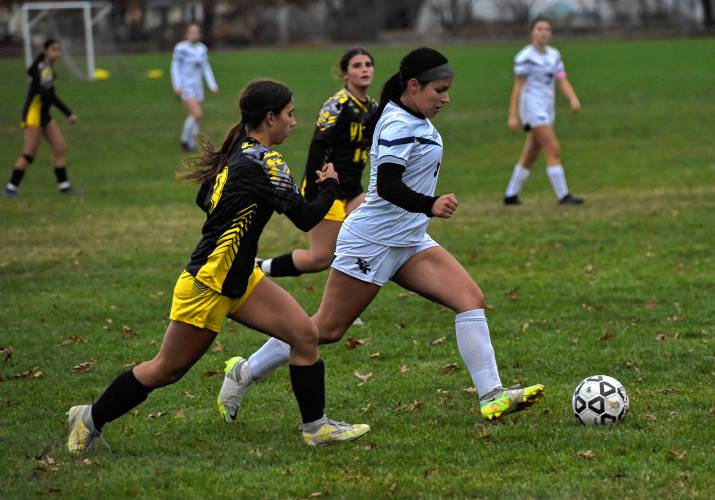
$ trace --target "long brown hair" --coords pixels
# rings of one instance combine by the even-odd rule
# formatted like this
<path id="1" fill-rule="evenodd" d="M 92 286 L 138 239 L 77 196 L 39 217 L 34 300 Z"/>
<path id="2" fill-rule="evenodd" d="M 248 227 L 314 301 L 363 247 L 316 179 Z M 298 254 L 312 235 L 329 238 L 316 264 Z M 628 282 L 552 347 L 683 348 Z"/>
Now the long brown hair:
<path id="1" fill-rule="evenodd" d="M 374 59 L 371 53 L 366 48 L 357 46 L 347 49 L 336 63 L 334 69 L 336 76 L 341 79 L 347 75 L 348 66 L 351 59 L 358 55 L 366 55 L 374 66 Z"/>
<path id="2" fill-rule="evenodd" d="M 182 163 L 182 168 L 177 174 L 177 179 L 194 181 L 198 183 L 202 183 L 215 177 L 247 136 L 247 128 L 256 129 L 262 123 L 268 112 L 279 113 L 289 104 L 293 96 L 291 89 L 282 83 L 267 79 L 250 81 L 240 94 L 238 106 L 242 118 L 227 134 L 221 147 L 218 151 L 206 135 L 199 134 L 197 138 L 201 154 L 185 159 Z"/>

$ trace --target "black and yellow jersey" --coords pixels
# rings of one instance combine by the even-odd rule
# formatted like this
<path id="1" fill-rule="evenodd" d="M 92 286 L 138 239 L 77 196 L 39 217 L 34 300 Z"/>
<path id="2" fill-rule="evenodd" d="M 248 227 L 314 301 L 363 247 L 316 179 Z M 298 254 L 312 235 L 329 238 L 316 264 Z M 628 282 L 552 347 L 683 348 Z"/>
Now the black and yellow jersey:
<path id="1" fill-rule="evenodd" d="M 335 190 L 338 184 L 335 180 L 329 179 L 320 184 L 319 194 L 312 203 L 308 203 L 300 194 L 288 167 L 280 153 L 262 145 L 251 137 L 247 137 L 216 177 L 203 183 L 195 201 L 208 216 L 202 230 L 203 237 L 196 247 L 186 268 L 198 281 L 215 291 L 229 297 L 237 298 L 244 294 L 249 277 L 254 269 L 258 240 L 265 226 L 274 212 L 285 213 L 297 227 L 305 231 L 309 230 L 323 218 L 335 199 Z"/>
<path id="2" fill-rule="evenodd" d="M 56 106 L 67 116 L 72 114 L 71 110 L 58 98 L 55 92 L 55 86 L 56 74 L 53 67 L 44 60 L 44 54 L 40 54 L 27 71 L 30 80 L 28 93 L 22 111 L 22 121 L 21 123 L 23 127 L 44 127 L 51 121 L 50 110 L 51 106 Z"/>
<path id="3" fill-rule="evenodd" d="M 313 199 L 317 193 L 316 176 L 315 171 L 321 169 L 324 163 L 332 162 L 341 182 L 336 198 L 350 200 L 364 191 L 360 180 L 369 155 L 372 132 L 370 124 L 377 109 L 377 103 L 371 98 L 361 102 L 344 87 L 326 101 L 320 111 L 310 147 L 304 178 L 304 193 L 307 199 Z"/>

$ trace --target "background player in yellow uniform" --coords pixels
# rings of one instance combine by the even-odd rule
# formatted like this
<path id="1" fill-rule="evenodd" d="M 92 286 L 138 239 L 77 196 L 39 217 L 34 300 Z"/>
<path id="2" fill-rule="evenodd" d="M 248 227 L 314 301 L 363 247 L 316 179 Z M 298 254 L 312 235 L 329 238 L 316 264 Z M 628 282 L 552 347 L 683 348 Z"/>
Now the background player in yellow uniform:
<path id="1" fill-rule="evenodd" d="M 5 196 L 10 198 L 17 196 L 19 187 L 28 167 L 35 159 L 39 145 L 40 137 L 44 137 L 51 147 L 54 169 L 60 194 L 74 194 L 73 190 L 67 176 L 66 165 L 66 146 L 61 130 L 50 114 L 51 107 L 55 106 L 67 116 L 70 124 L 75 124 L 78 118 L 56 95 L 54 86 L 57 76 L 53 65 L 61 56 L 61 45 L 57 40 L 49 39 L 43 45 L 44 50 L 36 58 L 27 71 L 30 79 L 28 94 L 23 107 L 21 125 L 24 129 L 24 144 L 22 154 L 16 161 L 9 181 L 5 188 Z"/>
<path id="2" fill-rule="evenodd" d="M 159 353 L 151 360 L 140 364 L 119 375 L 93 404 L 73 406 L 68 412 L 70 432 L 68 442 L 69 452 L 80 453 L 89 448 L 107 422 L 113 421 L 144 401 L 152 390 L 174 383 L 182 377 L 210 346 L 227 317 L 256 330 L 281 339 L 290 344 L 290 378 L 303 420 L 303 438 L 308 445 L 332 444 L 357 438 L 370 430 L 368 425 L 353 425 L 328 419 L 325 415 L 324 366 L 318 351 L 318 331 L 312 321 L 291 295 L 265 277 L 255 264 L 256 249 L 260 234 L 274 212 L 283 213 L 298 227 L 307 231 L 320 221 L 334 201 L 338 178 L 331 165 L 325 165 L 318 175 L 320 190 L 314 201 L 308 204 L 301 195 L 281 155 L 270 147 L 284 141 L 295 125 L 292 91 L 283 84 L 265 79 L 249 83 L 239 101 L 241 120 L 228 134 L 219 151 L 206 140 L 202 157 L 181 177 L 202 183 L 196 202 L 208 216 L 202 230 L 203 236 L 175 287 L 169 323 Z"/>
<path id="3" fill-rule="evenodd" d="M 319 114 L 310 147 L 302 187 L 306 199 L 311 200 L 315 198 L 318 188 L 315 172 L 326 162 L 332 162 L 340 179 L 336 200 L 324 219 L 309 234 L 309 249 L 295 249 L 277 257 L 259 261 L 262 270 L 268 275 L 276 277 L 287 276 L 297 276 L 303 273 L 318 272 L 328 268 L 333 258 L 337 236 L 342 223 L 349 214 L 363 202 L 365 193 L 360 180 L 368 157 L 372 133 L 371 124 L 378 104 L 368 96 L 368 90 L 374 79 L 374 61 L 372 56 L 364 47 L 353 47 L 346 51 L 337 62 L 336 69 L 340 77 L 346 84 L 325 102 Z"/>

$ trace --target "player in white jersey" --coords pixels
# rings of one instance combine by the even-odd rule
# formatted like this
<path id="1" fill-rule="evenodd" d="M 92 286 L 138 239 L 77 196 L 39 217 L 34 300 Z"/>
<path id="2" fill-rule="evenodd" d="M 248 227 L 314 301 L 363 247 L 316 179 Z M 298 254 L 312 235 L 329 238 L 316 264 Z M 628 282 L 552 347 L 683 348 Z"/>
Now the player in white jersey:
<path id="1" fill-rule="evenodd" d="M 204 98 L 203 85 L 203 78 L 214 95 L 220 91 L 208 60 L 208 51 L 206 46 L 200 42 L 201 32 L 198 24 L 190 24 L 187 28 L 184 40 L 175 45 L 171 66 L 171 74 L 172 84 L 175 94 L 180 98 L 188 113 L 182 129 L 180 143 L 183 151 L 194 151 L 196 147 L 195 137 L 199 130 L 199 122 L 203 114 L 202 103 Z"/>
<path id="2" fill-rule="evenodd" d="M 313 318 L 319 330 L 321 343 L 337 342 L 389 279 L 409 290 L 451 309 L 456 313 L 455 326 L 458 347 L 479 395 L 482 416 L 489 420 L 523 409 L 543 396 L 543 386 L 502 388 L 484 310 L 485 303 L 482 291 L 458 261 L 425 232 L 431 217 L 451 218 L 459 204 L 454 193 L 436 196 L 435 192 L 442 160 L 443 146 L 442 138 L 430 120 L 448 103 L 453 72 L 446 58 L 431 48 L 419 48 L 402 58 L 399 71 L 384 85 L 371 150 L 370 182 L 365 202 L 349 215 L 339 232 L 335 257 L 319 309 Z M 286 343 L 272 338 L 237 371 L 227 371 L 218 405 L 231 410 L 229 421 L 235 419 L 236 411 L 251 382 L 288 362 Z"/>
<path id="3" fill-rule="evenodd" d="M 554 117 L 555 83 L 558 82 L 560 88 L 569 101 L 571 110 L 577 113 L 581 107 L 580 101 L 566 76 L 565 68 L 558 50 L 548 45 L 551 38 L 551 22 L 544 18 L 537 18 L 530 24 L 531 42 L 516 55 L 514 62 L 515 77 L 510 102 L 508 127 L 514 131 L 518 130 L 520 120 L 527 134 L 522 153 L 514 169 L 504 197 L 504 205 L 521 205 L 518 195 L 530 172 L 532 166 L 542 149 L 546 152 L 547 174 L 560 204 L 581 204 L 584 200 L 569 193 L 560 157 L 560 145 L 553 129 Z"/>

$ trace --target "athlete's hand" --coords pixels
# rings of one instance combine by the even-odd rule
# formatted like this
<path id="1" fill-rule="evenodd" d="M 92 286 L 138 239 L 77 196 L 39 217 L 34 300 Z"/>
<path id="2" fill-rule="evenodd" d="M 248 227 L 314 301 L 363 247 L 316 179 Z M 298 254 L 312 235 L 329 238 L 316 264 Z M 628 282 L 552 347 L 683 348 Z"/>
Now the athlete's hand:
<path id="1" fill-rule="evenodd" d="M 432 207 L 432 214 L 437 217 L 444 218 L 451 218 L 451 217 L 457 209 L 458 203 L 456 196 L 452 193 L 440 196 L 434 203 Z"/>
<path id="2" fill-rule="evenodd" d="M 182 90 L 179 87 L 175 87 L 173 90 L 175 95 L 178 97 L 181 97 Z"/>
<path id="3" fill-rule="evenodd" d="M 518 131 L 519 123 L 518 117 L 511 115 L 510 115 L 508 119 L 508 128 L 512 130 L 513 132 L 517 132 Z"/>
<path id="4" fill-rule="evenodd" d="M 220 90 L 219 86 L 218 88 L 217 86 L 216 88 L 211 90 L 214 95 L 219 94 Z"/>
<path id="5" fill-rule="evenodd" d="M 76 124 L 78 120 L 78 116 L 74 113 L 71 113 L 69 117 L 68 118 L 68 122 L 72 125 Z"/>
<path id="6" fill-rule="evenodd" d="M 326 179 L 330 178 L 334 179 L 339 182 L 339 178 L 337 173 L 334 169 L 333 163 L 326 163 L 321 170 L 316 170 L 317 178 L 316 183 L 321 183 Z"/>
<path id="7" fill-rule="evenodd" d="M 574 96 L 570 101 L 570 107 L 571 111 L 576 113 L 580 111 L 581 107 L 581 104 L 578 98 L 579 97 Z"/>

